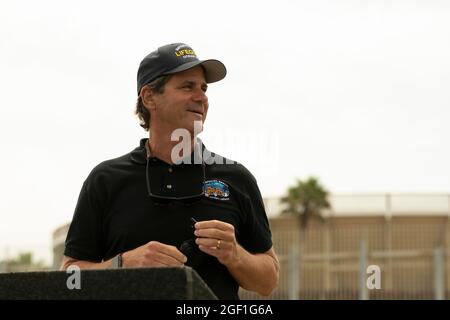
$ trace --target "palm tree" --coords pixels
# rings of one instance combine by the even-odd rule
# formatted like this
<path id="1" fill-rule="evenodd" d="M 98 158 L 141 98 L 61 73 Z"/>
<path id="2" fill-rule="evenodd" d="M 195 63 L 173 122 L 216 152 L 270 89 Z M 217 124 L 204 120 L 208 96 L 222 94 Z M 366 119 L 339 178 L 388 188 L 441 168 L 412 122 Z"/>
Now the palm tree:
<path id="1" fill-rule="evenodd" d="M 315 177 L 310 177 L 305 181 L 297 180 L 297 184 L 289 188 L 286 197 L 281 198 L 281 202 L 287 205 L 286 209 L 283 210 L 282 213 L 287 213 L 299 216 L 301 227 L 304 231 L 307 227 L 309 221 L 314 217 L 318 217 L 323 222 L 323 218 L 321 212 L 323 209 L 330 208 L 330 205 L 328 201 L 328 193 Z"/>
<path id="2" fill-rule="evenodd" d="M 300 262 L 302 255 L 306 252 L 307 226 L 310 219 L 317 216 L 322 221 L 324 221 L 320 210 L 331 207 L 328 201 L 328 193 L 315 177 L 310 177 L 305 181 L 297 180 L 297 184 L 289 188 L 285 197 L 281 198 L 281 202 L 287 205 L 285 210 L 281 213 L 290 213 L 299 217 L 300 227 L 300 232 L 298 240 L 293 243 L 289 250 L 289 265 L 293 265 L 290 273 L 290 281 L 293 283 L 291 299 L 298 299 L 300 295 L 300 273 L 296 270 L 301 270 L 302 266 Z"/>

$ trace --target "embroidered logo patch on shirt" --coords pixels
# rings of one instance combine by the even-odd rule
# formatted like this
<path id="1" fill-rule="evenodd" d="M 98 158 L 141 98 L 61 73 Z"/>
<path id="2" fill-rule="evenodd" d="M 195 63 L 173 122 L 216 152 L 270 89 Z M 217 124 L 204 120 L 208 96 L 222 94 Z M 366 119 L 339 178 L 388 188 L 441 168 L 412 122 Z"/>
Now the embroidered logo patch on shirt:
<path id="1" fill-rule="evenodd" d="M 229 200 L 229 197 L 230 193 L 228 185 L 221 181 L 217 180 L 207 180 L 209 181 L 205 181 L 203 188 L 204 194 L 206 197 L 219 200 Z"/>

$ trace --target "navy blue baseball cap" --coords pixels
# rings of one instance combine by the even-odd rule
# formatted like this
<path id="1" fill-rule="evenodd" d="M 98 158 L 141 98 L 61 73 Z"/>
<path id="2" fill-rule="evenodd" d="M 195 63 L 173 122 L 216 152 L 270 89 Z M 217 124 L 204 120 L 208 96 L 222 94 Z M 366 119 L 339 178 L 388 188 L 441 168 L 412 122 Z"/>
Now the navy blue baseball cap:
<path id="1" fill-rule="evenodd" d="M 212 83 L 223 79 L 226 75 L 226 68 L 223 63 L 215 59 L 199 60 L 193 49 L 189 46 L 183 43 L 175 43 L 163 46 L 152 52 L 145 57 L 140 64 L 137 75 L 137 94 L 139 95 L 142 87 L 159 77 L 164 75 L 168 75 L 184 71 L 199 65 L 201 65 L 205 71 L 205 79 L 207 83 Z"/>

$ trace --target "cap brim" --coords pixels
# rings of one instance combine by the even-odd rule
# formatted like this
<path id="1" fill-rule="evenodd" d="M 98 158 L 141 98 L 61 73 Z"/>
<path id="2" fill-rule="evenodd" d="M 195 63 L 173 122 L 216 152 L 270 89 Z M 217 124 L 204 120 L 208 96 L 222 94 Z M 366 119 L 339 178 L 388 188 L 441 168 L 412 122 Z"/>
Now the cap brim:
<path id="1" fill-rule="evenodd" d="M 207 83 L 211 83 L 216 82 L 221 80 L 225 77 L 227 72 L 225 65 L 221 62 L 217 60 L 213 59 L 207 59 L 209 60 L 195 61 L 189 62 L 182 65 L 176 68 L 164 73 L 165 74 L 172 74 L 184 71 L 200 65 L 204 68 L 205 72 L 205 79 Z"/>

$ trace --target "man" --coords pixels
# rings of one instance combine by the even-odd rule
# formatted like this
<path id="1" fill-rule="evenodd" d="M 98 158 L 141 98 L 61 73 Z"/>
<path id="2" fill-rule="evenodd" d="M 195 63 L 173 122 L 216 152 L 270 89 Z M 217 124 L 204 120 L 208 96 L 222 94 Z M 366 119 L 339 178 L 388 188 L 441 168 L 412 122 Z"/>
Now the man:
<path id="1" fill-rule="evenodd" d="M 279 270 L 278 260 L 272 246 L 271 233 L 258 186 L 252 174 L 243 166 L 208 151 L 196 136 L 201 129 L 208 113 L 207 84 L 223 79 L 226 74 L 225 66 L 218 60 L 199 60 L 192 48 L 181 42 L 160 47 L 144 58 L 138 70 L 138 99 L 136 112 L 141 120 L 141 126 L 149 131 L 149 139 L 142 139 L 139 147 L 124 156 L 103 162 L 93 169 L 83 185 L 67 237 L 62 269 L 77 264 L 80 268 L 143 267 L 171 267 L 187 265 L 193 267 L 218 297 L 224 299 L 238 299 L 239 286 L 268 296 L 277 285 Z M 173 137 L 184 138 L 181 142 Z"/>

